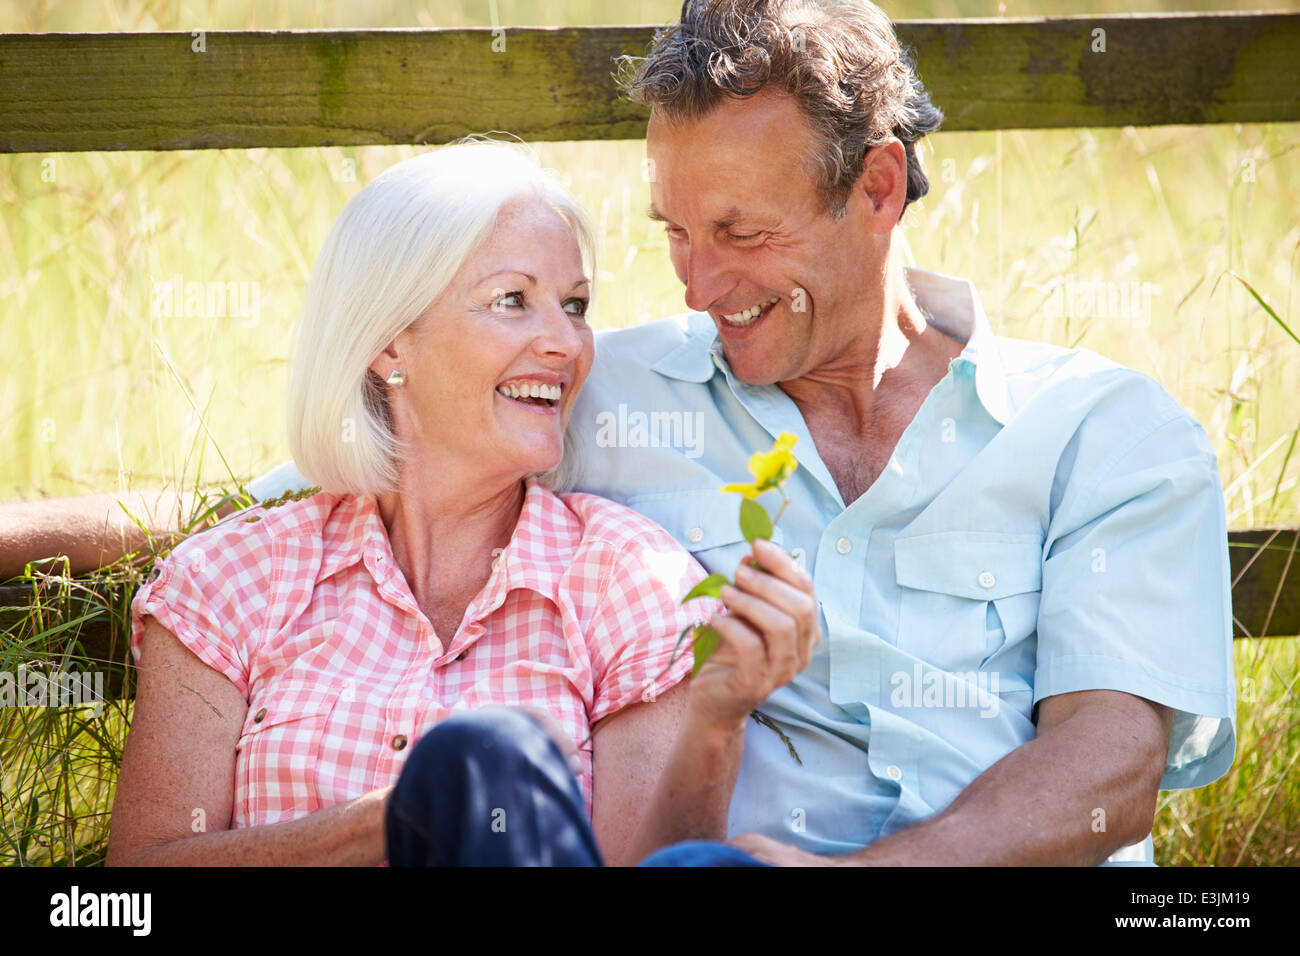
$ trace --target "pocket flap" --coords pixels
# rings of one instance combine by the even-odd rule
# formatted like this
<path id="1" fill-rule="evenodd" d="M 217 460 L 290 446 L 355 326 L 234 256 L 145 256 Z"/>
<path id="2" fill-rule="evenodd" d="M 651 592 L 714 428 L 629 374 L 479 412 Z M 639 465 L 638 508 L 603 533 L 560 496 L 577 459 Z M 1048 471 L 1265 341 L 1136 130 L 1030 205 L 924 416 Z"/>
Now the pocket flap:
<path id="1" fill-rule="evenodd" d="M 331 712 L 341 691 L 340 685 L 333 683 L 320 683 L 276 682 L 262 692 L 250 703 L 244 729 L 244 736 L 260 733 L 271 727 L 302 719 L 327 715 Z"/>
<path id="2" fill-rule="evenodd" d="M 895 543 L 896 581 L 899 586 L 981 600 L 991 600 L 1041 589 L 1042 561 L 1042 541 L 1037 534 L 1010 534 L 997 532 L 951 531 L 896 538 Z"/>

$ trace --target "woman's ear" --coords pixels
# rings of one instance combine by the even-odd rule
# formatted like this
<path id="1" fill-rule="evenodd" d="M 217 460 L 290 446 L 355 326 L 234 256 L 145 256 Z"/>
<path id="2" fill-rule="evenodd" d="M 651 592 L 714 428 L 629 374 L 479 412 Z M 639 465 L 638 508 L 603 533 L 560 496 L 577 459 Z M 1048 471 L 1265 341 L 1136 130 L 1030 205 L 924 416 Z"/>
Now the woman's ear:
<path id="1" fill-rule="evenodd" d="M 404 354 L 402 335 L 399 335 L 398 339 L 394 339 L 372 362 L 369 367 L 381 380 L 386 380 L 393 370 L 404 370 L 403 365 Z"/>

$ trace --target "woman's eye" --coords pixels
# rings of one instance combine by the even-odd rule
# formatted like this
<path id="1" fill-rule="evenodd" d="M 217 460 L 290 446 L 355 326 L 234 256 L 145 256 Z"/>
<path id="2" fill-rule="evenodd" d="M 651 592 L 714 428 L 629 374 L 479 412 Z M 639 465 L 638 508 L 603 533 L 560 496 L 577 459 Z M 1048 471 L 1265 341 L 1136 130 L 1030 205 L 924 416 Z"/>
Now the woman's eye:
<path id="1" fill-rule="evenodd" d="M 578 316 L 585 316 L 589 305 L 589 300 L 584 298 L 569 299 L 565 304 L 567 310 L 572 306 L 571 314 Z"/>
<path id="2" fill-rule="evenodd" d="M 501 311 L 511 307 L 523 307 L 523 293 L 519 291 L 503 294 L 493 301 L 492 307 L 494 311 Z"/>

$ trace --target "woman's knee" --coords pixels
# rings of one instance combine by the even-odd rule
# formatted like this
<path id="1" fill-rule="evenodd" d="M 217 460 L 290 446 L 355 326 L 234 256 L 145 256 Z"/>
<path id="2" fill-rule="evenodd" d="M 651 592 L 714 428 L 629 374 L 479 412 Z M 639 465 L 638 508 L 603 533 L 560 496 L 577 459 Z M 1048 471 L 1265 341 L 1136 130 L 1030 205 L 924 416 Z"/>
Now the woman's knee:
<path id="1" fill-rule="evenodd" d="M 453 763 L 462 767 L 469 763 L 515 764 L 555 759 L 549 737 L 536 720 L 523 711 L 513 708 L 493 706 L 457 714 L 443 720 L 426 732 L 417 743 L 407 762 L 419 767 L 427 764 L 437 766 Z"/>

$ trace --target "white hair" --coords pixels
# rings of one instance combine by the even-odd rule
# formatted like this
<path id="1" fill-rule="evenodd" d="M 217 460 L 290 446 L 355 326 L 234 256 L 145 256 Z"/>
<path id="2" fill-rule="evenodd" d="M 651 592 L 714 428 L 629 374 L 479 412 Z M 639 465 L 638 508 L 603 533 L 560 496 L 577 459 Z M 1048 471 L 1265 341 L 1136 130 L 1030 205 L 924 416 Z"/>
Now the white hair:
<path id="1" fill-rule="evenodd" d="M 332 227 L 314 265 L 299 322 L 289 384 L 287 418 L 289 444 L 294 461 L 305 479 L 328 492 L 376 495 L 396 490 L 402 445 L 393 432 L 385 382 L 368 367 L 399 334 L 417 320 L 442 293 L 460 268 L 490 236 L 502 206 L 522 193 L 535 195 L 547 202 L 572 228 L 593 283 L 595 275 L 595 234 L 581 206 L 524 144 L 474 137 L 395 164 L 358 192 L 347 204 Z M 535 476 L 554 491 L 568 491 L 577 466 L 567 430 L 560 464 Z"/>

